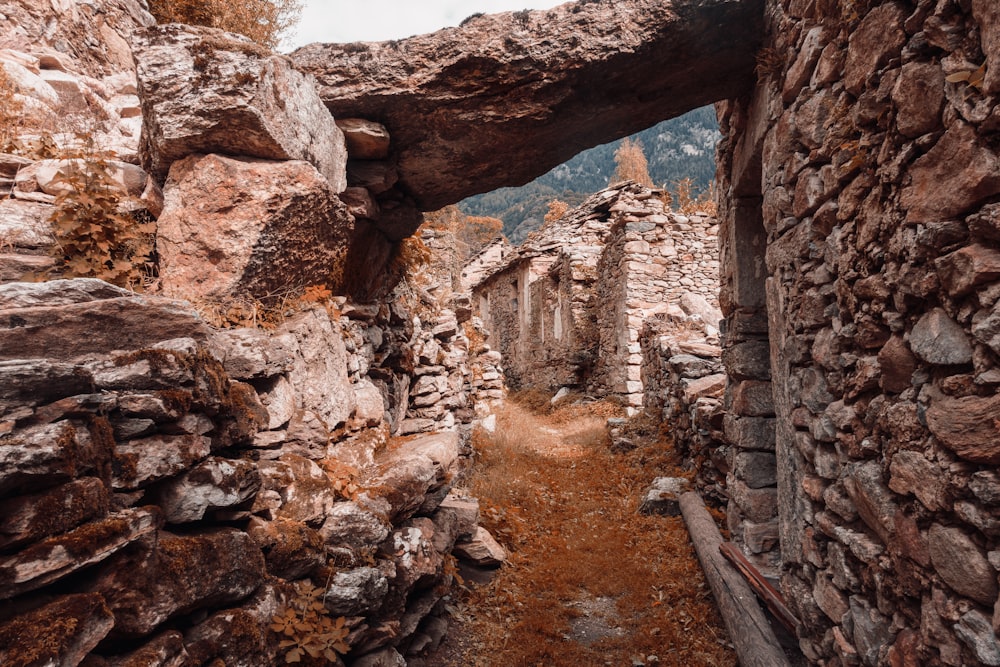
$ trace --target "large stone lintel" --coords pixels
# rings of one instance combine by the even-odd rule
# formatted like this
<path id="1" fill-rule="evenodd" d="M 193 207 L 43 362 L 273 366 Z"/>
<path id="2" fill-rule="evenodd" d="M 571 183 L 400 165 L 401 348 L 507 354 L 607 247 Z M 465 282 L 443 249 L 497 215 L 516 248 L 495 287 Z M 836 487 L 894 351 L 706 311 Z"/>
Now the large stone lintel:
<path id="1" fill-rule="evenodd" d="M 321 97 L 336 117 L 362 117 L 384 123 L 392 138 L 392 148 L 398 159 L 400 185 L 423 210 L 433 210 L 477 193 L 528 182 L 586 148 L 622 137 L 708 103 L 745 94 L 753 81 L 754 53 L 764 28 L 761 0 L 630 0 L 626 2 L 571 2 L 550 10 L 511 12 L 469 18 L 461 26 L 399 41 L 358 44 L 311 44 L 291 54 L 295 64 L 318 79 Z"/>

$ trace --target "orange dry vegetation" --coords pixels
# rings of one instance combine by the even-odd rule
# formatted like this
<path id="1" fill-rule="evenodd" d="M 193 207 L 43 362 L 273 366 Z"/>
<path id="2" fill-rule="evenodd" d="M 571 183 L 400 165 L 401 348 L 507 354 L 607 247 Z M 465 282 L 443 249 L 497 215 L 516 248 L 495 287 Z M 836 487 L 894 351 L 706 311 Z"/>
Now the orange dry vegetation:
<path id="1" fill-rule="evenodd" d="M 437 663 L 479 667 L 543 665 L 547 667 L 621 665 L 734 666 L 736 662 L 681 519 L 639 515 L 637 508 L 641 494 L 654 476 L 682 474 L 662 437 L 625 455 L 609 452 L 604 420 L 618 409 L 605 403 L 560 408 L 547 415 L 534 414 L 511 402 L 498 415 L 496 434 L 487 437 L 480 432 L 474 444 L 479 455 L 469 486 L 482 503 L 482 522 L 510 551 L 510 560 L 488 584 L 471 588 L 464 602 L 459 625 L 450 631 L 461 647 Z"/>

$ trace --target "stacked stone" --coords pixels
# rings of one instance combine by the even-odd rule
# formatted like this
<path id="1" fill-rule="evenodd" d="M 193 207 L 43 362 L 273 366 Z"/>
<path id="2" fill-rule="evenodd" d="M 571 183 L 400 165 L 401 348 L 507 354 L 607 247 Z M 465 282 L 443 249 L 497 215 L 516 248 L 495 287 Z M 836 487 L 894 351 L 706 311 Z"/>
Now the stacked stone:
<path id="1" fill-rule="evenodd" d="M 471 375 L 467 365 L 469 342 L 458 324 L 454 311 L 443 308 L 430 318 L 425 327 L 419 318 L 414 319 L 414 340 L 413 349 L 416 359 L 413 374 L 414 378 L 410 390 L 410 406 L 400 432 L 406 434 L 456 428 L 459 421 L 456 417 L 457 411 L 462 424 L 471 421 L 467 388 Z"/>
<path id="2" fill-rule="evenodd" d="M 297 315 L 276 330 L 210 330 L 184 304 L 157 297 L 141 297 L 94 279 L 0 287 L 0 313 L 14 325 L 3 337 L 0 455 L 6 462 L 0 475 L 0 503 L 3 507 L 0 571 L 7 572 L 0 594 L 12 610 L 35 609 L 26 616 L 0 615 L 0 660 L 14 665 L 32 651 L 48 651 L 61 664 L 76 665 L 95 648 L 111 665 L 160 648 L 199 664 L 215 659 L 277 665 L 282 656 L 265 629 L 296 594 L 292 583 L 303 578 L 329 583 L 324 602 L 331 617 L 346 616 L 352 655 L 427 646 L 444 621 L 423 619 L 439 610 L 448 582 L 443 561 L 457 540 L 471 541 L 476 533 L 475 501 L 446 498 L 460 463 L 458 433 L 429 434 L 387 447 L 389 428 L 383 397 L 370 377 L 351 383 L 346 339 L 364 328 L 319 308 Z M 27 623 L 57 628 L 33 644 L 20 629 Z M 234 643 L 220 640 L 236 632 L 238 623 L 251 623 L 256 638 Z M 73 576 L 84 567 L 97 568 L 83 581 Z M 364 309 L 345 304 L 343 310 L 359 317 Z M 387 369 L 372 368 L 371 377 L 385 377 Z M 106 325 L 95 330 L 87 324 L 97 319 Z M 65 513 L 42 510 L 65 505 Z"/>
<path id="3" fill-rule="evenodd" d="M 559 219 L 530 234 L 522 244 L 506 254 L 478 284 L 473 285 L 473 304 L 490 336 L 491 346 L 503 355 L 507 384 L 513 388 L 528 386 L 556 389 L 562 386 L 585 386 L 596 358 L 596 337 L 593 286 L 597 276 L 596 267 L 610 226 L 609 211 L 622 189 L 635 185 L 620 184 L 591 196 L 582 204 Z"/>
<path id="4" fill-rule="evenodd" d="M 624 190 L 610 210 L 614 221 L 598 266 L 596 305 L 600 349 L 595 377 L 591 383 L 601 394 L 617 395 L 633 413 L 643 405 L 642 356 L 639 340 L 644 321 L 657 313 L 678 313 L 682 296 L 707 303 L 712 311 L 717 305 L 718 277 L 717 222 L 706 215 L 683 216 L 666 210 L 653 191 L 635 187 Z M 713 315 L 706 324 L 714 330 L 718 319 Z"/>
<path id="5" fill-rule="evenodd" d="M 642 352 L 643 411 L 654 416 L 669 428 L 675 449 L 697 472 L 696 487 L 705 499 L 720 503 L 727 499 L 726 474 L 730 467 L 727 447 L 723 439 L 723 395 L 726 379 L 718 347 L 692 338 L 658 317 L 645 321 L 640 340 Z"/>
<path id="6" fill-rule="evenodd" d="M 476 348 L 470 356 L 469 365 L 472 372 L 472 379 L 470 385 L 470 398 L 476 418 L 483 418 L 493 413 L 493 408 L 504 400 L 506 396 L 506 388 L 501 353 L 493 349 L 487 344 L 483 343 Z M 474 318 L 472 326 L 478 326 L 478 331 L 483 331 L 478 318 Z"/>
<path id="7" fill-rule="evenodd" d="M 776 414 L 779 532 L 785 597 L 801 621 L 799 642 L 807 658 L 821 664 L 1000 665 L 998 485 L 1000 392 L 1000 205 L 1000 161 L 995 140 L 1000 89 L 1000 6 L 988 0 L 855 3 L 848 12 L 820 3 L 775 0 L 767 3 L 772 25 L 764 51 L 776 56 L 751 97 L 719 107 L 725 140 L 721 150 L 720 186 L 736 197 L 722 216 L 728 268 L 723 301 L 730 323 L 727 344 L 770 349 L 771 385 L 765 392 L 761 369 L 734 372 L 733 406 L 761 421 L 759 429 L 726 429 L 735 438 L 754 430 L 757 443 L 768 440 L 769 414 Z M 739 351 L 726 364 L 743 364 L 749 357 Z"/>

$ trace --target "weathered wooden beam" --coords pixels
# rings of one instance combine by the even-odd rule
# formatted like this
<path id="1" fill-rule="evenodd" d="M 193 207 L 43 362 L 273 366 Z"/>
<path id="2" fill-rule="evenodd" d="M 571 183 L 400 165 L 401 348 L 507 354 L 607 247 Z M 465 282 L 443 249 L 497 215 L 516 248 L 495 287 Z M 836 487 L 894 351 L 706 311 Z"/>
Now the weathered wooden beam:
<path id="1" fill-rule="evenodd" d="M 797 636 L 798 621 L 786 605 L 782 596 L 761 573 L 745 556 L 736 544 L 729 542 L 725 542 L 720 547 L 720 551 L 726 559 L 738 569 L 747 581 L 750 586 L 775 617 L 791 635 Z"/>
<path id="2" fill-rule="evenodd" d="M 680 496 L 681 511 L 702 567 L 742 667 L 789 667 L 788 661 L 763 611 L 758 604 L 755 595 L 740 573 L 728 564 L 719 549 L 724 540 L 697 492 L 689 492 Z"/>

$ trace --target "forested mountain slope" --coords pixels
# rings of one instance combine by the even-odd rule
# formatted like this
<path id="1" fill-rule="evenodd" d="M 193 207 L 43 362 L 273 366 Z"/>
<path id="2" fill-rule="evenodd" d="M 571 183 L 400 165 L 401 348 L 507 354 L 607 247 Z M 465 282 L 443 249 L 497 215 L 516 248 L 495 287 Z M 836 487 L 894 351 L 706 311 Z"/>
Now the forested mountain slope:
<path id="1" fill-rule="evenodd" d="M 621 143 L 620 139 L 583 152 L 525 186 L 513 188 L 503 188 L 466 199 L 458 205 L 466 214 L 500 218 L 503 222 L 503 231 L 511 242 L 518 243 L 531 231 L 540 226 L 551 200 L 559 199 L 572 206 L 579 204 L 590 194 L 607 186 L 615 167 L 614 154 Z M 706 188 L 714 175 L 714 153 L 719 134 L 714 109 L 708 106 L 659 124 L 632 136 L 632 140 L 638 140 L 644 148 L 653 182 L 658 185 L 665 185 L 672 190 L 676 182 L 684 178 L 692 178 L 695 194 Z"/>

